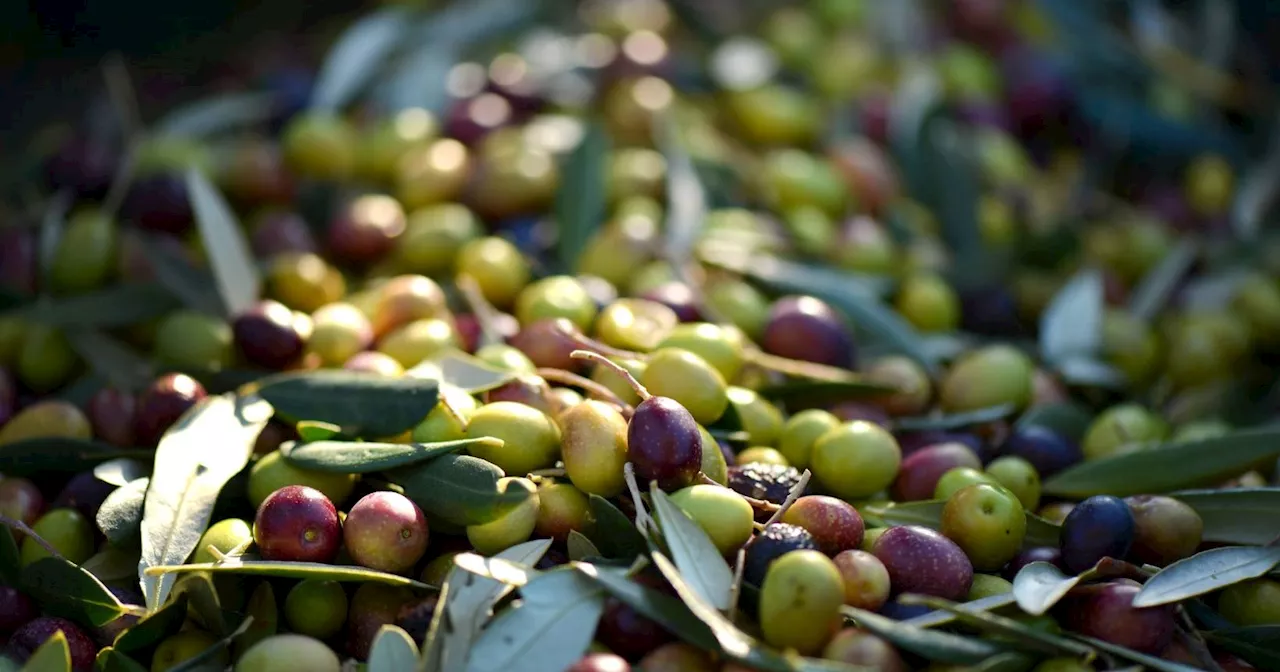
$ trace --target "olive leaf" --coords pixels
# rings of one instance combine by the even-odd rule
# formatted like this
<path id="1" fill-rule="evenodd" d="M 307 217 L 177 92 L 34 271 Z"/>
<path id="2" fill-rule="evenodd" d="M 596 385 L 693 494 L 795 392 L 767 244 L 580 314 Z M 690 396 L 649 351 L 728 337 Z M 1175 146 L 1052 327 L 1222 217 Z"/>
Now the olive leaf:
<path id="1" fill-rule="evenodd" d="M 174 577 L 193 572 L 207 572 L 211 574 L 229 574 L 288 578 L 306 580 L 360 583 L 372 582 L 430 590 L 431 586 L 409 578 L 356 566 L 334 565 L 321 563 L 257 560 L 230 557 L 220 562 L 153 566 L 146 568 L 145 577 Z"/>
<path id="2" fill-rule="evenodd" d="M 634 524 L 612 502 L 592 493 L 589 498 L 588 526 L 584 533 L 604 558 L 631 559 L 644 554 L 648 549 L 647 543 Z"/>
<path id="3" fill-rule="evenodd" d="M 790 380 L 784 382 L 763 386 L 758 392 L 761 396 L 771 400 L 808 405 L 821 405 L 846 400 L 882 396 L 886 391 L 885 386 L 866 380 L 832 381 L 824 380 Z"/>
<path id="4" fill-rule="evenodd" d="M 149 477 L 142 477 L 121 486 L 107 496 L 97 512 L 95 521 L 99 529 L 110 543 L 117 546 L 135 545 L 139 538 L 143 517 L 145 496 L 150 482 Z"/>
<path id="5" fill-rule="evenodd" d="M 351 435 L 374 438 L 395 436 L 416 426 L 434 407 L 438 399 L 439 383 L 435 380 L 403 377 L 392 378 L 351 371 L 320 370 L 274 375 L 260 382 L 257 393 L 273 406 L 278 416 L 290 421 L 317 420 L 338 425 Z"/>
<path id="6" fill-rule="evenodd" d="M 941 529 L 942 512 L 947 500 L 928 500 L 924 501 L 895 503 L 867 506 L 867 511 L 889 525 L 918 525 L 937 530 Z M 1026 513 L 1026 534 L 1023 543 L 1024 547 L 1049 546 L 1057 546 L 1059 542 L 1060 526 L 1032 513 Z"/>
<path id="7" fill-rule="evenodd" d="M 1247 547 L 1236 546 L 1210 549 L 1172 563 L 1150 578 L 1134 598 L 1133 603 L 1135 607 L 1143 608 L 1178 602 L 1187 598 L 1205 594 L 1234 584 L 1263 576 L 1280 564 L 1280 546 Z"/>
<path id="8" fill-rule="evenodd" d="M 402 672 L 414 669 L 418 662 L 418 648 L 410 637 L 403 629 L 388 623 L 380 628 L 373 641 L 367 665 L 367 672 Z"/>
<path id="9" fill-rule="evenodd" d="M 1102 333 L 1103 299 L 1103 280 L 1100 272 L 1094 269 L 1084 269 L 1063 286 L 1050 302 L 1042 315 L 1040 323 L 1040 350 L 1045 360 L 1055 365 L 1076 358 L 1094 358 L 1100 349 Z"/>
<path id="10" fill-rule="evenodd" d="M 1026 672 L 1036 666 L 1037 658 L 1026 654 L 1011 652 L 995 655 L 980 664 L 965 667 L 968 672 Z M 1139 669 L 1131 672 L 1141 672 Z"/>
<path id="11" fill-rule="evenodd" d="M 999 405 L 956 414 L 931 416 L 907 417 L 896 419 L 893 424 L 895 430 L 904 431 L 950 430 L 997 421 L 1010 416 L 1017 410 L 1015 405 L 1010 404 Z"/>
<path id="12" fill-rule="evenodd" d="M 1139 283 L 1130 296 L 1127 310 L 1135 317 L 1146 322 L 1153 320 L 1169 302 L 1182 279 L 1194 264 L 1198 255 L 1198 247 L 1192 240 L 1184 239 L 1179 241 Z"/>
<path id="13" fill-rule="evenodd" d="M 235 643 L 235 658 L 258 642 L 277 633 L 279 626 L 279 611 L 271 581 L 264 580 L 259 582 L 257 586 L 250 595 L 245 608 L 246 615 L 253 618 L 253 623 L 248 629 Z"/>
<path id="14" fill-rule="evenodd" d="M 122 342 L 99 331 L 90 329 L 73 329 L 65 331 L 68 342 L 79 357 L 96 373 L 115 387 L 130 391 L 140 391 L 154 378 L 154 371 L 151 362 Z"/>
<path id="15" fill-rule="evenodd" d="M 596 625 L 604 609 L 604 591 L 591 581 L 577 572 L 562 570 L 542 574 L 520 588 L 521 601 L 496 617 L 481 633 L 468 657 L 466 672 L 504 672 L 511 669 L 520 669 L 532 672 L 561 672 L 582 657 L 591 643 Z"/>
<path id="16" fill-rule="evenodd" d="M 112 328 L 132 325 L 161 316 L 174 309 L 178 304 L 169 290 L 157 283 L 125 283 L 70 296 L 38 301 L 4 313 L 7 316 L 16 316 L 49 326 L 65 328 Z"/>
<path id="17" fill-rule="evenodd" d="M 1093 419 L 1093 414 L 1086 407 L 1074 402 L 1063 402 L 1032 407 L 1020 416 L 1014 426 L 1019 429 L 1033 426 L 1044 427 L 1076 443 L 1082 439 Z"/>
<path id="18" fill-rule="evenodd" d="M 237 316 L 251 308 L 260 298 L 262 280 L 248 242 L 235 215 L 218 190 L 203 172 L 191 167 L 186 174 L 186 184 L 198 230 L 227 316 Z"/>
<path id="19" fill-rule="evenodd" d="M 234 94 L 220 94 L 192 102 L 171 111 L 152 126 L 152 132 L 159 136 L 200 138 L 259 124 L 268 120 L 277 110 L 278 102 L 273 94 L 249 92 Z"/>
<path id="20" fill-rule="evenodd" d="M 558 226 L 557 253 L 561 267 L 567 272 L 574 272 L 578 267 L 578 259 L 588 240 L 599 227 L 606 211 L 606 174 L 610 148 L 610 137 L 600 122 L 589 122 L 578 145 L 564 161 L 561 182 L 556 195 L 554 211 Z"/>
<path id="21" fill-rule="evenodd" d="M 140 234 L 137 239 L 139 245 L 145 253 L 160 286 L 187 308 L 213 316 L 224 317 L 224 307 L 216 289 L 213 278 L 207 270 L 194 266 L 191 261 L 177 253 L 171 246 L 163 244 L 154 234 Z"/>
<path id="22" fill-rule="evenodd" d="M 310 105 L 313 110 L 324 113 L 335 113 L 348 104 L 366 85 L 409 34 L 411 14 L 402 7 L 388 7 L 369 14 L 354 23 L 342 34 L 326 56 L 314 86 Z"/>
<path id="23" fill-rule="evenodd" d="M 342 435 L 342 428 L 331 423 L 310 420 L 296 422 L 295 430 L 299 436 L 299 440 L 305 443 L 335 439 L 340 439 Z"/>
<path id="24" fill-rule="evenodd" d="M 100 481 L 119 487 L 126 485 L 130 482 L 149 475 L 151 471 L 150 463 L 132 459 L 116 459 L 99 464 L 93 468 L 93 475 Z"/>
<path id="25" fill-rule="evenodd" d="M 73 193 L 65 188 L 56 193 L 46 202 L 39 228 L 39 266 L 42 270 L 41 283 L 52 283 L 52 277 L 56 256 L 66 228 L 67 216 L 73 203 Z"/>
<path id="26" fill-rule="evenodd" d="M 0 585 L 18 588 L 21 584 L 22 572 L 22 566 L 20 550 L 15 540 L 11 529 L 6 526 L 0 526 Z"/>
<path id="27" fill-rule="evenodd" d="M 8 476 L 26 476 L 49 473 L 73 473 L 91 469 L 101 463 L 122 458 L 146 459 L 151 456 L 151 451 L 139 449 L 123 449 L 110 444 L 91 440 L 66 437 L 40 437 L 0 445 L 0 472 Z"/>
<path id="28" fill-rule="evenodd" d="M 598 584 L 612 596 L 648 618 L 658 623 L 684 641 L 704 651 L 720 652 L 720 644 L 708 624 L 702 621 L 680 600 L 628 579 L 625 570 L 618 570 L 579 562 L 573 567 Z"/>
<path id="29" fill-rule="evenodd" d="M 126 654 L 116 649 L 112 645 L 99 650 L 94 663 L 101 672 L 146 672 L 149 669 Z"/>
<path id="30" fill-rule="evenodd" d="M 1203 525 L 1202 540 L 1223 543 L 1262 545 L 1280 536 L 1280 516 L 1275 515 L 1280 509 L 1280 487 L 1215 490 L 1190 490 L 1171 493 L 1171 496 L 1191 506 L 1201 518 Z"/>
<path id="31" fill-rule="evenodd" d="M 764 646 L 752 637 L 743 632 L 716 608 L 706 601 L 693 587 L 686 583 L 677 567 L 662 552 L 654 551 L 651 556 L 654 564 L 671 585 L 689 610 L 710 629 L 725 656 L 750 667 L 768 672 L 790 672 L 794 667 L 786 658 Z"/>
<path id="32" fill-rule="evenodd" d="M 1018 605 L 1024 612 L 1036 616 L 1045 614 L 1074 588 L 1082 583 L 1099 578 L 1125 576 L 1131 573 L 1132 565 L 1109 558 L 1103 558 L 1093 567 L 1077 575 L 1067 575 L 1055 565 L 1047 562 L 1033 562 L 1023 567 L 1015 577 L 1013 583 L 1013 594 Z"/>
<path id="33" fill-rule="evenodd" d="M 439 659 L 438 670 L 453 670 L 462 668 L 475 640 L 495 605 L 511 590 L 511 586 L 477 572 L 455 567 L 448 575 L 442 593 L 444 602 L 436 609 L 442 620 L 439 625 L 442 630 L 432 642 L 434 646 L 424 646 L 423 659 L 429 663 Z M 551 539 L 524 542 L 498 553 L 494 558 L 525 566 L 534 565 L 551 546 Z"/>
<path id="34" fill-rule="evenodd" d="M 96 626 L 105 625 L 132 610 L 123 604 L 92 574 L 62 558 L 47 557 L 36 561 L 24 568 L 21 579 L 22 589 L 39 603 L 45 613 Z"/>
<path id="35" fill-rule="evenodd" d="M 651 488 L 650 493 L 654 515 L 661 529 L 662 537 L 685 581 L 698 596 L 716 609 L 728 609 L 733 583 L 733 571 L 704 530 L 670 500 L 668 496 L 654 483 Z"/>
<path id="36" fill-rule="evenodd" d="M 1173 443 L 1084 462 L 1056 474 L 1043 483 L 1043 493 L 1054 496 L 1080 498 L 1101 494 L 1118 496 L 1159 493 L 1221 481 L 1244 472 L 1260 461 L 1280 456 L 1280 428 L 1272 427 L 1238 431 L 1226 435 L 1194 441 Z"/>
<path id="37" fill-rule="evenodd" d="M 903 595 L 898 598 L 902 604 L 919 604 L 951 613 L 960 622 L 972 628 L 1001 637 L 1023 651 L 1053 656 L 1069 656 L 1091 660 L 1093 656 L 1092 650 L 1071 640 L 1034 628 L 1018 621 L 988 612 L 962 609 L 960 605 L 937 597 L 921 595 Z"/>
<path id="38" fill-rule="evenodd" d="M 468 394 L 478 394 L 500 386 L 512 380 L 516 376 L 513 372 L 496 368 L 476 357 L 460 350 L 451 349 L 429 360 L 439 366 L 441 381 L 465 391 Z"/>
<path id="39" fill-rule="evenodd" d="M 412 443 L 404 444 L 365 442 L 317 441 L 301 444 L 290 442 L 281 447 L 282 454 L 287 461 L 296 466 L 307 470 L 350 474 L 378 472 L 414 464 L 475 446 L 502 447 L 503 440 L 491 437 L 474 438 L 432 443 Z"/>
<path id="40" fill-rule="evenodd" d="M 568 556 L 571 561 L 580 561 L 586 558 L 597 557 L 603 557 L 599 549 L 584 535 L 576 530 L 570 530 L 566 543 Z"/>
<path id="41" fill-rule="evenodd" d="M 127 580 L 136 580 L 138 572 L 138 566 L 140 558 L 140 548 L 122 548 L 109 545 L 80 565 L 85 570 L 104 583 L 112 583 L 123 582 Z"/>
<path id="42" fill-rule="evenodd" d="M 258 435 L 271 416 L 271 406 L 260 398 L 224 395 L 206 398 L 186 413 L 163 436 L 156 450 L 154 471 L 145 497 L 142 527 L 142 559 L 139 565 L 139 574 L 149 610 L 154 611 L 163 604 L 176 579 L 173 575 L 149 573 L 150 568 L 182 563 L 189 557 L 209 523 L 214 504 L 223 485 L 246 466 Z"/>
<path id="43" fill-rule="evenodd" d="M 188 595 L 182 594 L 170 600 L 157 611 L 145 617 L 119 635 L 112 645 L 118 652 L 129 653 L 148 651 L 179 631 L 186 620 L 188 611 Z"/>
<path id="44" fill-rule="evenodd" d="M 247 616 L 235 630 L 196 655 L 169 668 L 169 672 L 194 672 L 204 670 L 215 661 L 240 637 L 246 633 L 252 627 L 254 620 L 252 616 Z"/>
<path id="45" fill-rule="evenodd" d="M 929 660 L 960 665 L 970 665 L 979 663 L 1003 651 L 995 642 L 977 639 L 935 630 L 913 626 L 867 611 L 844 605 L 841 612 L 860 627 L 905 650 Z"/>
<path id="46" fill-rule="evenodd" d="M 72 665 L 70 648 L 66 636 L 61 630 L 56 630 L 54 634 L 38 647 L 20 669 L 24 672 L 72 672 Z"/>
<path id="47" fill-rule="evenodd" d="M 504 476 L 502 470 L 488 461 L 468 455 L 445 454 L 424 463 L 387 472 L 387 478 L 402 488 L 405 494 L 427 513 L 457 525 L 478 525 L 497 519 L 532 495 L 524 488 L 500 486 L 499 480 Z"/>
<path id="48" fill-rule="evenodd" d="M 222 597 L 214 586 L 212 574 L 203 572 L 190 572 L 182 575 L 175 584 L 172 594 L 186 597 L 189 607 L 188 616 L 203 629 L 219 637 L 225 636 L 229 630 L 227 618 L 229 614 L 223 608 L 221 603 Z"/>
<path id="49" fill-rule="evenodd" d="M 691 158 L 682 145 L 674 119 L 669 116 L 663 116 L 654 127 L 657 143 L 665 157 L 667 168 L 666 192 L 668 205 L 665 225 L 664 258 L 679 270 L 691 259 L 693 250 L 704 223 L 708 207 L 706 193 Z"/>
<path id="50" fill-rule="evenodd" d="M 1118 657 L 1129 660 L 1147 668 L 1161 672 L 1198 672 L 1198 668 L 1147 655 L 1128 648 L 1116 645 L 1096 638 L 1081 636 L 1075 636 L 1075 638 L 1090 645 L 1095 648 Z"/>
<path id="51" fill-rule="evenodd" d="M 1264 625 L 1245 627 L 1232 627 L 1213 630 L 1205 633 L 1206 638 L 1211 642 L 1243 658 L 1260 669 L 1280 669 L 1280 625 Z"/>
<path id="52" fill-rule="evenodd" d="M 1007 592 L 954 605 L 956 609 L 969 612 L 995 610 L 1017 603 L 1013 591 Z M 957 616 L 950 610 L 939 609 L 935 611 L 901 621 L 905 624 L 924 628 L 941 626 L 949 624 L 957 620 Z"/>

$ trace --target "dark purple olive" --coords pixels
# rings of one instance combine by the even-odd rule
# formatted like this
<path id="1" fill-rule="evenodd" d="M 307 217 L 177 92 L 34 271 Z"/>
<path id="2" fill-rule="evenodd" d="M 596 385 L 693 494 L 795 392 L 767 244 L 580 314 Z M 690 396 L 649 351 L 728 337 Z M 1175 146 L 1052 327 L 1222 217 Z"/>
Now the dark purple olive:
<path id="1" fill-rule="evenodd" d="M 0 227 L 0 288 L 21 295 L 30 295 L 36 293 L 38 281 L 39 263 L 37 249 L 37 231 L 33 228 L 17 226 Z"/>
<path id="2" fill-rule="evenodd" d="M 1113 496 L 1099 495 L 1088 498 L 1073 508 L 1063 521 L 1061 534 L 1062 564 L 1067 571 L 1074 573 L 1082 572 L 1092 567 L 1104 557 L 1123 559 L 1128 553 L 1135 538 L 1136 524 L 1132 512 L 1124 500 Z"/>
<path id="3" fill-rule="evenodd" d="M 772 305 L 762 339 L 762 346 L 769 353 L 787 358 L 847 368 L 853 367 L 855 346 L 852 333 L 846 321 L 825 302 L 810 296 L 788 296 L 780 299 Z"/>
<path id="4" fill-rule="evenodd" d="M 235 345 L 247 362 L 272 370 L 284 369 L 294 363 L 302 356 L 305 346 L 305 340 L 298 328 L 299 319 L 292 310 L 283 304 L 272 300 L 264 300 L 237 317 L 232 325 Z"/>
<path id="5" fill-rule="evenodd" d="M 644 484 L 655 480 L 663 490 L 673 490 L 692 484 L 700 470 L 702 461 L 702 440 L 699 428 L 692 415 L 679 402 L 667 397 L 654 396 L 640 403 L 629 423 L 627 435 L 628 459 L 634 466 L 637 478 Z"/>
<path id="6" fill-rule="evenodd" d="M 643 294 L 642 298 L 660 303 L 672 309 L 676 314 L 680 322 L 697 322 L 702 321 L 703 317 L 697 305 L 697 298 L 690 286 L 678 281 L 671 281 L 652 288 Z"/>
<path id="7" fill-rule="evenodd" d="M 179 235 L 189 231 L 194 221 L 184 175 L 180 173 L 164 172 L 139 178 L 131 187 L 122 208 L 125 217 L 145 229 Z"/>
<path id="8" fill-rule="evenodd" d="M 1078 444 L 1047 428 L 1035 426 L 1014 429 L 1001 448 L 1001 454 L 1020 457 L 1031 463 L 1042 478 L 1047 478 L 1083 460 L 1083 455 Z"/>
<path id="9" fill-rule="evenodd" d="M 99 198 L 106 194 L 114 178 L 119 162 L 120 153 L 113 143 L 94 138 L 86 133 L 77 133 L 62 145 L 46 162 L 44 167 L 46 182 L 55 191 L 66 189 L 84 198 Z"/>

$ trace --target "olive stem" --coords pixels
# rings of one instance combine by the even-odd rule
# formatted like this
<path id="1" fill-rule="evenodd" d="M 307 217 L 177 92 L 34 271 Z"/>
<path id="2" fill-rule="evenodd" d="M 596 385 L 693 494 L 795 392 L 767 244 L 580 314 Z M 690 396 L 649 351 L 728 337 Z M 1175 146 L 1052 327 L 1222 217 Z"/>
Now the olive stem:
<path id="1" fill-rule="evenodd" d="M 1178 614 L 1183 626 L 1181 633 L 1187 646 L 1197 659 L 1198 663 L 1206 669 L 1215 672 L 1222 672 L 1222 668 L 1217 664 L 1209 650 L 1207 643 L 1197 629 L 1183 606 L 1178 604 L 1177 608 Z"/>
<path id="2" fill-rule="evenodd" d="M 571 358 L 590 360 L 607 367 L 624 380 L 636 393 L 643 400 L 649 400 L 652 396 L 648 390 L 636 380 L 632 374 L 619 364 L 598 353 L 587 350 L 574 350 L 571 354 Z"/>
<path id="3" fill-rule="evenodd" d="M 573 337 L 574 342 L 583 349 L 595 352 L 610 357 L 639 360 L 643 361 L 648 359 L 648 354 L 615 348 L 575 330 Z"/>
<path id="4" fill-rule="evenodd" d="M 463 417 L 462 413 L 450 401 L 447 394 L 440 394 L 438 400 L 446 414 L 456 421 L 464 431 L 468 425 L 467 419 Z"/>
<path id="5" fill-rule="evenodd" d="M 466 303 L 476 317 L 481 330 L 481 345 L 501 343 L 503 339 L 496 325 L 496 318 L 497 310 L 484 296 L 477 281 L 470 274 L 462 273 L 455 278 L 455 284 L 461 292 Z"/>
<path id="6" fill-rule="evenodd" d="M 532 471 L 528 474 L 532 478 L 552 478 L 565 477 L 567 474 L 566 470 L 562 468 L 549 468 Z"/>
<path id="7" fill-rule="evenodd" d="M 745 546 L 738 549 L 735 559 L 734 574 L 729 601 L 727 616 L 730 622 L 736 622 L 737 610 L 744 578 L 745 556 Z"/>
<path id="8" fill-rule="evenodd" d="M 767 370 L 795 377 L 828 382 L 855 382 L 863 380 L 859 375 L 844 369 L 821 364 L 786 358 L 766 353 L 754 347 L 749 347 L 744 352 L 747 361 Z M 892 386 L 886 386 L 887 391 L 896 391 Z"/>
<path id="9" fill-rule="evenodd" d="M 635 525 L 644 538 L 649 539 L 649 531 L 655 524 L 646 511 L 636 479 L 634 468 L 631 462 L 625 462 L 624 467 L 624 478 L 632 498 L 635 509 Z"/>
<path id="10" fill-rule="evenodd" d="M 799 480 L 792 488 L 783 504 L 777 509 L 766 523 L 766 527 L 770 524 L 774 523 L 781 519 L 786 512 L 804 492 L 811 478 L 811 473 L 807 468 L 802 474 Z"/>
<path id="11" fill-rule="evenodd" d="M 65 560 L 62 554 L 49 542 L 45 540 L 24 522 L 10 517 L 6 515 L 0 514 L 0 524 L 22 533 L 33 540 L 47 551 L 50 555 L 59 559 Z"/>
<path id="12" fill-rule="evenodd" d="M 610 389 L 599 383 L 574 373 L 559 369 L 547 368 L 538 368 L 535 373 L 546 380 L 554 382 L 581 388 L 604 400 L 617 406 L 626 416 L 634 412 L 634 408 Z"/>

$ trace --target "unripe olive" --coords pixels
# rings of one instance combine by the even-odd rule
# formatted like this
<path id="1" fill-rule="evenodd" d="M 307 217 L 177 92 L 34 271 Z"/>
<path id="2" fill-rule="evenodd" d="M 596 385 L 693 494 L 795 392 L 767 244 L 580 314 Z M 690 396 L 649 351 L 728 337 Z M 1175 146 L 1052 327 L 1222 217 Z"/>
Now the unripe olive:
<path id="1" fill-rule="evenodd" d="M 503 491 L 507 488 L 519 488 L 525 490 L 531 494 L 518 505 L 499 518 L 484 524 L 467 526 L 466 531 L 467 538 L 479 554 L 492 555 L 529 539 L 535 529 L 540 504 L 536 486 L 529 479 L 521 477 L 502 477 L 498 483 L 498 488 Z"/>
<path id="2" fill-rule="evenodd" d="M 793 648 L 804 654 L 818 653 L 840 626 L 840 608 L 843 604 L 844 586 L 840 571 L 828 557 L 816 550 L 796 550 L 782 555 L 769 565 L 761 590 L 759 608 L 760 620 L 765 640 L 772 645 L 781 648 Z"/>
<path id="3" fill-rule="evenodd" d="M 711 424 L 723 414 L 728 406 L 727 385 L 722 375 L 704 359 L 691 352 L 677 348 L 662 348 L 652 354 L 639 381 L 651 394 L 672 398 L 685 407 L 699 424 Z"/>

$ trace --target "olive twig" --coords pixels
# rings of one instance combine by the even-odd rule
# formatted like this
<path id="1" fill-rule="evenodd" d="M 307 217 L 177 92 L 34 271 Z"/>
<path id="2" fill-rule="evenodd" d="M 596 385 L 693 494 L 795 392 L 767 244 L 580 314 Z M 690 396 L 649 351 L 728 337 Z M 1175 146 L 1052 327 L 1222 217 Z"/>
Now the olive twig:
<path id="1" fill-rule="evenodd" d="M 604 356 L 589 350 L 574 350 L 571 354 L 571 358 L 590 360 L 607 367 L 624 380 L 636 393 L 643 400 L 649 400 L 652 396 L 645 387 L 638 382 L 630 372 L 620 365 Z"/>
<path id="2" fill-rule="evenodd" d="M 1221 668 L 1214 659 L 1208 648 L 1208 644 L 1198 630 L 1183 606 L 1179 604 L 1176 609 L 1183 628 L 1179 629 L 1189 650 L 1196 658 L 1198 663 L 1206 669 L 1215 672 L 1223 672 Z"/>
<path id="3" fill-rule="evenodd" d="M 10 517 L 6 515 L 0 514 L 0 524 L 17 531 L 25 535 L 30 538 L 45 549 L 51 556 L 65 560 L 61 553 L 49 542 L 44 539 L 25 523 L 19 520 Z"/>
<path id="4" fill-rule="evenodd" d="M 736 622 L 737 610 L 744 578 L 745 556 L 745 546 L 738 549 L 735 559 L 734 574 L 729 601 L 729 605 L 726 613 L 730 622 Z"/>
<path id="5" fill-rule="evenodd" d="M 637 483 L 633 466 L 631 462 L 625 462 L 624 467 L 624 478 L 632 498 L 635 509 L 635 523 L 637 528 L 645 538 L 649 539 L 650 529 L 654 527 L 654 522 L 646 512 L 639 488 Z"/>
<path id="6" fill-rule="evenodd" d="M 786 499 L 783 503 L 773 514 L 770 519 L 766 522 L 766 526 L 780 520 L 785 513 L 803 493 L 807 487 L 811 477 L 811 473 L 807 468 L 802 474 L 799 480 L 791 489 Z"/>
<path id="7" fill-rule="evenodd" d="M 581 388 L 609 403 L 619 407 L 625 417 L 629 417 L 634 412 L 634 408 L 606 386 L 577 374 L 559 369 L 549 368 L 539 368 L 534 372 L 539 376 L 549 381 Z"/>
<path id="8" fill-rule="evenodd" d="M 777 511 L 779 505 L 769 501 L 755 498 L 735 491 L 736 494 L 750 504 L 754 509 L 768 512 L 772 514 Z M 697 478 L 701 484 L 723 487 L 723 484 L 719 483 L 703 472 L 699 472 Z"/>

